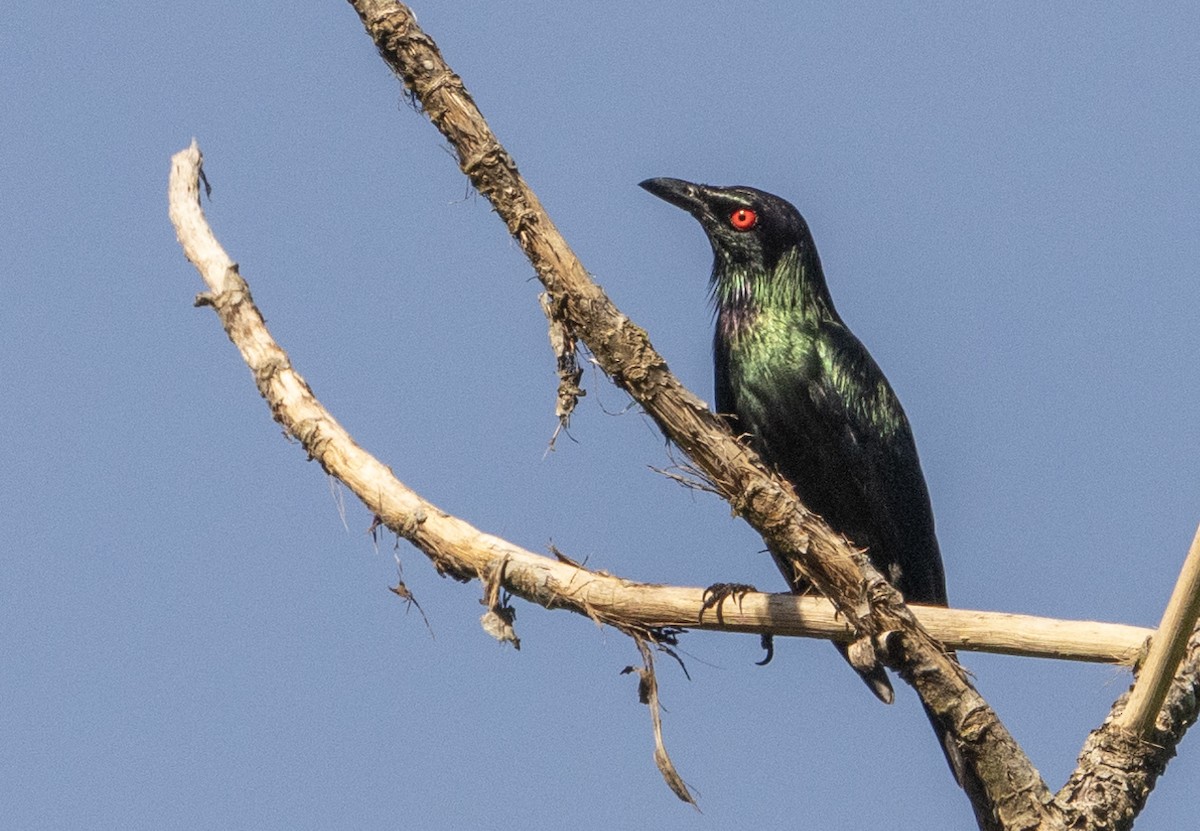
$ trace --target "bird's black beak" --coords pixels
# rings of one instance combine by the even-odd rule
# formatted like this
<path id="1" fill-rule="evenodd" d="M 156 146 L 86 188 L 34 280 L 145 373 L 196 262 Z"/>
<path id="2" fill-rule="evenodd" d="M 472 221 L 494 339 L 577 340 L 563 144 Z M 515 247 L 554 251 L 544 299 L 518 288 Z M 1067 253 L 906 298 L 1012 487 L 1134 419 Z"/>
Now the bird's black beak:
<path id="1" fill-rule="evenodd" d="M 640 187 L 652 194 L 670 203 L 687 211 L 698 218 L 706 211 L 706 205 L 703 195 L 704 187 L 693 183 L 678 179 L 664 177 L 648 179 L 639 183 Z"/>

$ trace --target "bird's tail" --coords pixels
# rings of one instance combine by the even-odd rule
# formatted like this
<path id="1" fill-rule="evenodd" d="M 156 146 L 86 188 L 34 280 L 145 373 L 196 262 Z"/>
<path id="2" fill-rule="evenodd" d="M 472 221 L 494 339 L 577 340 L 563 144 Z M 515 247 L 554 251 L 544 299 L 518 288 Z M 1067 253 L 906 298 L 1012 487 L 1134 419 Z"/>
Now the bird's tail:
<path id="1" fill-rule="evenodd" d="M 877 661 L 873 665 L 864 668 L 850 658 L 848 646 L 834 642 L 835 647 L 878 699 L 886 704 L 892 704 L 894 700 L 894 690 L 883 664 Z M 804 596 L 814 589 L 806 579 L 795 577 L 796 572 L 788 563 L 772 551 L 772 555 L 778 568 L 785 576 L 792 575 L 788 580 L 790 590 L 793 594 Z"/>
<path id="2" fill-rule="evenodd" d="M 892 704 L 894 700 L 894 691 L 886 670 L 881 663 L 876 662 L 873 666 L 864 669 L 857 666 L 848 653 L 848 649 L 844 644 L 835 644 L 835 646 L 876 697 L 886 704 Z"/>

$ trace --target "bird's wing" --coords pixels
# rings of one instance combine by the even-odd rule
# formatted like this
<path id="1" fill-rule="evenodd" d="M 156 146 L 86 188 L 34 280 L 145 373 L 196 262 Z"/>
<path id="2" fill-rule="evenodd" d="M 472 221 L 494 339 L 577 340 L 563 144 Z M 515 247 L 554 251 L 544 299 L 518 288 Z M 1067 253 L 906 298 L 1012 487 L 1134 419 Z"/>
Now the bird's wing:
<path id="1" fill-rule="evenodd" d="M 911 428 L 904 410 L 883 373 L 864 346 L 843 324 L 827 323 L 818 342 L 822 345 L 823 381 L 811 387 L 812 393 L 825 399 L 826 405 L 817 408 L 828 415 L 827 431 L 858 496 L 856 511 L 869 521 L 868 539 L 862 543 L 883 548 L 875 554 L 885 567 L 899 566 L 899 576 L 885 572 L 910 600 L 945 603 L 944 580 L 930 501 Z M 846 524 L 851 528 L 863 524 L 851 518 Z"/>
<path id="2" fill-rule="evenodd" d="M 927 491 L 908 420 L 881 370 L 858 339 L 840 323 L 828 322 L 787 361 L 775 362 L 770 371 L 732 381 L 729 371 L 717 373 L 718 407 L 741 416 L 734 427 L 749 434 L 764 460 L 792 482 L 806 505 L 824 517 L 833 528 L 867 550 L 872 561 L 910 600 L 945 603 L 944 579 Z"/>

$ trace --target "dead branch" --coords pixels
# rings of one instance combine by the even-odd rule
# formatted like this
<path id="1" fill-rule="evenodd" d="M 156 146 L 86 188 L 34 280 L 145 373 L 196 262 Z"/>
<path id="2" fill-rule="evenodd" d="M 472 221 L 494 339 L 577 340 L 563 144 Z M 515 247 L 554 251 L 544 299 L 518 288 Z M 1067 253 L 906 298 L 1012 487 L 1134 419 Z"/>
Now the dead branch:
<path id="1" fill-rule="evenodd" d="M 504 562 L 503 588 L 547 608 L 564 608 L 628 631 L 685 628 L 850 641 L 852 631 L 830 603 L 822 597 L 747 592 L 737 604 L 726 603 L 720 616 L 703 614 L 704 589 L 640 583 L 586 568 L 562 556 L 545 557 L 485 533 L 429 503 L 399 481 L 389 469 L 359 447 L 318 400 L 270 334 L 243 277 L 211 231 L 198 200 L 203 158 L 195 142 L 172 159 L 168 208 L 185 255 L 195 265 L 208 288 L 198 302 L 212 307 L 251 371 L 276 420 L 333 476 L 346 484 L 378 519 L 426 553 L 440 573 L 472 577 L 495 574 Z M 921 624 L 943 643 L 956 649 L 1132 665 L 1152 630 L 1119 624 L 1059 620 L 1001 613 L 914 606 Z M 483 580 L 497 592 L 501 584 Z"/>
<path id="2" fill-rule="evenodd" d="M 1195 631 L 1187 645 L 1184 660 L 1168 686 L 1164 700 L 1147 734 L 1127 730 L 1121 717 L 1129 697 L 1129 692 L 1119 698 L 1102 726 L 1090 734 L 1080 753 L 1076 769 L 1054 798 L 1054 806 L 1062 818 L 1063 827 L 1074 829 L 1103 829 L 1107 831 L 1126 831 L 1130 828 L 1188 728 L 1195 723 L 1200 712 L 1200 631 Z"/>
<path id="3" fill-rule="evenodd" d="M 1195 628 L 1200 611 L 1200 529 L 1198 529 L 1190 548 L 1182 571 L 1171 596 L 1137 682 L 1131 693 L 1126 707 L 1115 720 L 1118 726 L 1141 737 L 1148 737 L 1155 729 L 1155 722 L 1170 688 L 1177 669 L 1187 649 L 1189 637 Z"/>
<path id="4" fill-rule="evenodd" d="M 853 632 L 829 601 L 821 597 L 748 592 L 736 603 L 725 602 L 719 616 L 704 611 L 704 589 L 635 582 L 581 566 L 564 557 L 545 557 L 483 532 L 436 507 L 406 487 L 387 467 L 359 447 L 318 400 L 269 332 L 244 279 L 212 233 L 198 201 L 201 154 L 196 143 L 174 156 L 170 188 L 170 213 L 186 256 L 196 266 L 209 289 L 199 302 L 213 307 L 253 373 L 260 391 L 277 420 L 329 474 L 346 484 L 379 520 L 426 552 L 440 573 L 474 577 L 496 574 L 503 561 L 503 584 L 487 578 L 489 609 L 496 605 L 500 587 L 547 608 L 565 608 L 619 628 L 631 630 L 694 629 L 850 641 Z M 1133 665 L 1153 630 L 1127 625 L 937 607 L 912 606 L 922 626 L 945 645 L 954 649 L 1020 656 Z"/>

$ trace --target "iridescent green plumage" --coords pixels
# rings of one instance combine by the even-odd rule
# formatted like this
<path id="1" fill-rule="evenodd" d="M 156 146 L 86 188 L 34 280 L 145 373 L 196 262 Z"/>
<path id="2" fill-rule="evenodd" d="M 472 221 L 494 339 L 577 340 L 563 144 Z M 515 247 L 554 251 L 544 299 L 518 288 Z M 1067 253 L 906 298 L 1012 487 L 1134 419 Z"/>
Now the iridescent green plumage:
<path id="1" fill-rule="evenodd" d="M 718 188 L 658 178 L 642 184 L 647 190 L 691 212 L 703 225 L 715 253 L 711 289 L 717 318 L 714 352 L 717 409 L 763 458 L 794 485 L 803 503 L 866 552 L 875 566 L 912 602 L 946 604 L 944 578 L 928 494 L 907 417 L 882 371 L 835 311 L 809 229 L 796 208 L 778 197 L 748 187 Z M 753 227 L 738 229 L 729 220 L 735 211 L 753 211 Z"/>
<path id="2" fill-rule="evenodd" d="M 703 226 L 715 254 L 710 286 L 717 319 L 714 348 L 716 408 L 765 461 L 793 484 L 802 502 L 867 553 L 870 560 L 911 602 L 946 605 L 945 581 L 929 497 L 907 417 L 881 369 L 835 311 L 808 226 L 794 206 L 779 197 L 748 187 L 711 187 L 669 178 L 643 181 L 642 188 L 690 212 Z M 965 767 L 959 750 L 931 711 L 926 710 L 956 776 L 968 791 L 982 786 Z M 892 691 L 882 666 L 862 675 L 878 696 L 890 702 Z"/>

